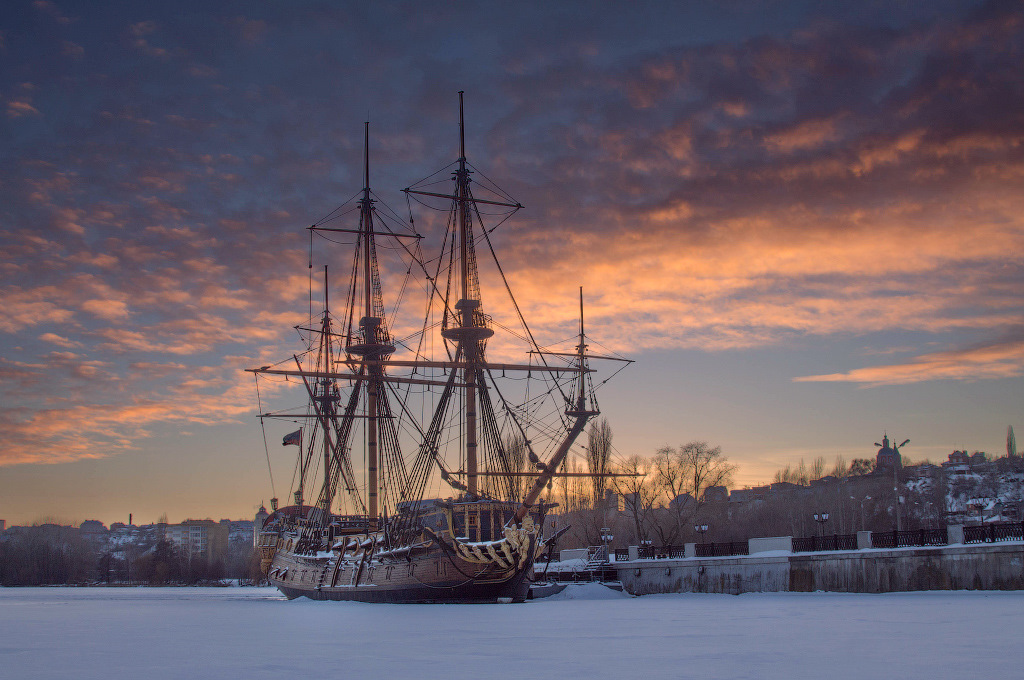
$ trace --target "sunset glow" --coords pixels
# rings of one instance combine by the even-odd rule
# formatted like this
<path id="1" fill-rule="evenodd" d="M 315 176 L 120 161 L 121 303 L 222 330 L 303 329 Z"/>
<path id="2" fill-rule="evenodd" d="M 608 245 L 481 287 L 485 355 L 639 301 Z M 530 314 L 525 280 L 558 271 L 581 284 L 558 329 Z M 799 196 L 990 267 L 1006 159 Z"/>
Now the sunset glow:
<path id="1" fill-rule="evenodd" d="M 288 356 L 298 325 L 323 298 L 322 267 L 347 275 L 348 255 L 310 260 L 308 227 L 361 189 L 362 123 L 371 120 L 372 186 L 401 219 L 409 217 L 401 190 L 457 157 L 457 91 L 466 90 L 468 154 L 479 168 L 527 207 L 492 234 L 511 284 L 541 344 L 562 342 L 577 328 L 578 286 L 584 289 L 588 330 L 602 346 L 638 362 L 600 393 L 620 454 L 651 454 L 660 446 L 700 439 L 718 443 L 738 468 L 739 485 L 765 482 L 783 465 L 820 456 L 870 457 L 883 430 L 911 440 L 908 457 L 939 461 L 956 448 L 1002 453 L 1007 425 L 1024 426 L 1024 11 L 1017 2 L 973 0 L 885 4 L 776 2 L 620 4 L 596 15 L 588 3 L 518 3 L 513 13 L 485 4 L 105 3 L 13 0 L 0 13 L 0 433 L 0 516 L 10 525 L 54 517 L 114 521 L 248 516 L 271 494 L 251 368 Z M 512 312 L 496 282 L 483 288 L 486 311 L 511 325 Z M 437 217 L 415 214 L 426 253 L 440 248 Z M 292 386 L 276 382 L 261 399 L 287 399 Z M 280 434 L 269 432 L 270 457 L 280 455 Z M 400 283 L 404 272 L 394 264 L 384 275 Z M 281 455 L 279 489 L 291 472 Z"/>

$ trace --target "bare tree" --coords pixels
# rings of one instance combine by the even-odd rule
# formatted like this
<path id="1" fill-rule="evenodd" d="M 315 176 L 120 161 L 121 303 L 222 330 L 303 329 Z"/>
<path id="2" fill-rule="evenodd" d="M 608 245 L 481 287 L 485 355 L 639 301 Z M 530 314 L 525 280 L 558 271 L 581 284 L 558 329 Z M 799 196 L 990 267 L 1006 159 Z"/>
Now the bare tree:
<path id="1" fill-rule="evenodd" d="M 521 435 L 515 435 L 507 438 L 505 442 L 505 448 L 508 458 L 510 471 L 514 473 L 523 473 L 526 469 L 526 464 L 527 458 L 525 441 Z M 528 478 L 524 476 L 517 476 L 513 478 L 512 486 L 514 491 L 513 498 L 518 499 L 523 497 L 527 491 L 528 483 Z"/>
<path id="2" fill-rule="evenodd" d="M 807 467 L 803 459 L 801 458 L 795 471 L 796 483 L 802 486 L 807 486 L 809 483 L 809 475 Z"/>
<path id="3" fill-rule="evenodd" d="M 591 475 L 594 504 L 594 509 L 603 508 L 608 468 L 612 445 L 613 431 L 606 418 L 602 418 L 591 424 L 588 430 L 587 460 L 588 470 Z"/>
<path id="4" fill-rule="evenodd" d="M 826 468 L 827 465 L 824 457 L 820 456 L 812 461 L 809 472 L 809 480 L 819 479 L 825 476 Z"/>
<path id="5" fill-rule="evenodd" d="M 676 523 L 676 536 L 682 533 L 684 524 L 688 524 L 707 502 L 706 493 L 709 488 L 728 484 L 737 466 L 729 463 L 720 446 L 711 447 L 706 441 L 694 440 L 678 448 L 666 447 L 659 449 L 654 458 L 655 482 L 660 493 L 665 497 Z"/>
<path id="6" fill-rule="evenodd" d="M 658 495 L 658 490 L 651 477 L 651 465 L 648 459 L 638 455 L 631 455 L 617 467 L 619 472 L 629 476 L 614 477 L 612 483 L 613 489 L 623 500 L 623 506 L 626 513 L 631 519 L 637 540 L 643 541 L 647 539 L 653 517 L 654 503 Z"/>
<path id="7" fill-rule="evenodd" d="M 666 445 L 657 451 L 653 459 L 654 481 L 670 512 L 671 522 L 666 526 L 664 522 L 659 522 L 656 530 L 662 543 L 667 545 L 674 543 L 681 533 L 683 524 L 683 513 L 692 511 L 690 499 L 688 479 L 677 450 Z"/>
<path id="8" fill-rule="evenodd" d="M 787 463 L 785 467 L 776 471 L 773 480 L 774 483 L 797 483 L 798 480 L 796 472 L 792 469 L 791 465 Z"/>

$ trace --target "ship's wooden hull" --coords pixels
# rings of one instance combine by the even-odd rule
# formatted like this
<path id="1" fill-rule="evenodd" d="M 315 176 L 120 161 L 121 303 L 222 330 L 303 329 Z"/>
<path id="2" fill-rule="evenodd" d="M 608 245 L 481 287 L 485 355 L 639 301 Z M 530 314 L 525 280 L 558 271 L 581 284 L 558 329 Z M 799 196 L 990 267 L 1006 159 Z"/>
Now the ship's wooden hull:
<path id="1" fill-rule="evenodd" d="M 407 559 L 382 560 L 342 559 L 335 557 L 311 557 L 278 550 L 274 556 L 268 575 L 271 583 L 290 599 L 302 597 L 318 600 L 351 601 L 381 603 L 492 603 L 502 601 L 522 602 L 527 599 L 533 560 L 523 566 L 501 569 L 493 565 L 480 566 L 434 546 Z"/>
<path id="2" fill-rule="evenodd" d="M 523 602 L 527 599 L 529 584 L 524 572 L 504 582 L 494 583 L 487 582 L 471 583 L 439 583 L 426 585 L 399 584 L 383 586 L 376 586 L 369 584 L 346 588 L 322 588 L 298 587 L 282 584 L 277 584 L 280 591 L 290 599 L 305 597 L 317 600 L 350 601 L 373 603 L 467 603 Z"/>

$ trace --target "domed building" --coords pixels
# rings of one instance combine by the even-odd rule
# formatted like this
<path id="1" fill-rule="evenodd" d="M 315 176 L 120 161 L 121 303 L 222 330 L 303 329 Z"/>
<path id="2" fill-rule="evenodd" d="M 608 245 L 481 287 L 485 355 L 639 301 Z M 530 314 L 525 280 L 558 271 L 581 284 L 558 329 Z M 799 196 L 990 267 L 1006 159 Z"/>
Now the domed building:
<path id="1" fill-rule="evenodd" d="M 269 516 L 265 507 L 261 503 L 261 505 L 254 519 L 254 545 L 258 546 L 258 542 L 260 531 L 262 530 L 266 520 Z"/>
<path id="2" fill-rule="evenodd" d="M 875 443 L 876 446 L 880 446 L 876 459 L 875 471 L 879 472 L 884 470 L 891 471 L 894 469 L 901 469 L 902 465 L 902 461 L 899 449 L 910 441 L 909 439 L 898 445 L 891 445 L 886 433 L 881 444 Z"/>

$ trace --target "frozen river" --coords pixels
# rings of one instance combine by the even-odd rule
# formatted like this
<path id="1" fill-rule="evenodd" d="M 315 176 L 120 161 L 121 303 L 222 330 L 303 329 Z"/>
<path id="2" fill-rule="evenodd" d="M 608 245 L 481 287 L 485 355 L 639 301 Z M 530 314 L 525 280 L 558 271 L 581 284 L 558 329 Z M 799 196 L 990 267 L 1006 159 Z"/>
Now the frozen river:
<path id="1" fill-rule="evenodd" d="M 520 680 L 551 678 L 1006 678 L 1019 677 L 1024 663 L 1024 592 L 939 592 L 872 595 L 830 594 L 667 595 L 633 598 L 595 586 L 581 586 L 553 598 L 516 605 L 379 605 L 282 599 L 273 588 L 0 589 L 0 678 L 63 678 L 116 680 L 202 678 L 249 680 L 299 678 L 513 678 Z"/>

